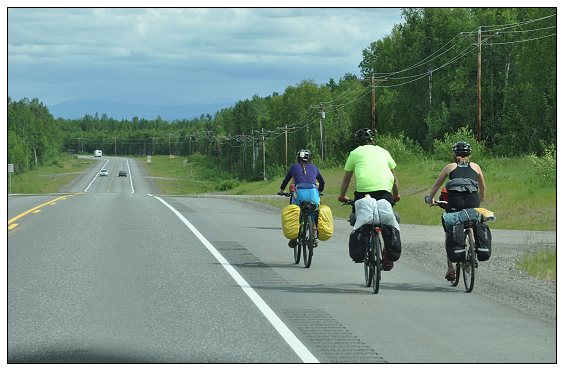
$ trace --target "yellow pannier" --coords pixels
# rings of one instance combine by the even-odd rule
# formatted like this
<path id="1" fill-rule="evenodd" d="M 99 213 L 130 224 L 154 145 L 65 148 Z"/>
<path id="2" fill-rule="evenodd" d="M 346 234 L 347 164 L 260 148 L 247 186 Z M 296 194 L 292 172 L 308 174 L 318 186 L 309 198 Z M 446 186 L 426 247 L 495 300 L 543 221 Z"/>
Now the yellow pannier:
<path id="1" fill-rule="evenodd" d="M 299 231 L 299 225 L 300 207 L 294 204 L 290 204 L 282 209 L 282 227 L 284 236 L 289 239 L 297 239 Z"/>
<path id="2" fill-rule="evenodd" d="M 318 233 L 318 239 L 321 241 L 325 241 L 331 238 L 333 231 L 333 219 L 331 209 L 326 205 L 320 205 L 319 208 L 318 223 L 317 227 Z"/>

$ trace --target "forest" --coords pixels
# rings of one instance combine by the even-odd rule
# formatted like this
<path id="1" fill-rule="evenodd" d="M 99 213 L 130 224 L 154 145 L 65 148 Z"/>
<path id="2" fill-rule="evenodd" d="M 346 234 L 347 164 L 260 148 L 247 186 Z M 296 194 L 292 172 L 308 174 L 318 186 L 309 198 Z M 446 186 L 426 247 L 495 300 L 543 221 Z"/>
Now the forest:
<path id="1" fill-rule="evenodd" d="M 134 116 L 131 120 L 116 120 L 104 114 L 86 115 L 79 119 L 55 118 L 38 98 L 15 101 L 8 97 L 8 159 L 19 174 L 49 162 L 62 152 L 89 153 L 100 148 L 105 154 L 121 156 L 172 155 L 186 156 L 196 154 L 209 158 L 222 170 L 242 180 L 256 180 L 267 176 L 263 169 L 287 167 L 299 148 L 309 148 L 317 161 L 327 165 L 342 164 L 348 152 L 354 148 L 353 132 L 362 127 L 371 127 L 381 136 L 396 138 L 409 147 L 432 156 L 435 142 L 462 130 L 469 133 L 490 156 L 515 157 L 531 154 L 541 156 L 556 149 L 556 8 L 411 8 L 402 10 L 403 22 L 394 26 L 389 35 L 373 42 L 363 50 L 359 76 L 350 73 L 322 84 L 307 79 L 267 97 L 253 96 L 210 115 L 168 122 L 158 117 L 154 121 Z"/>

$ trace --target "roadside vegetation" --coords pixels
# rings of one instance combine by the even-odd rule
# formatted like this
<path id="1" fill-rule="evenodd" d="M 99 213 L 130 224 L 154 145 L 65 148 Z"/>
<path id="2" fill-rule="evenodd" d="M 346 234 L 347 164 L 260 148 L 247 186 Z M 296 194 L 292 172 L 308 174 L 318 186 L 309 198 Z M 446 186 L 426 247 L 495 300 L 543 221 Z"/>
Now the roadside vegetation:
<path id="1" fill-rule="evenodd" d="M 23 173 L 13 173 L 8 185 L 8 191 L 13 194 L 38 194 L 55 193 L 59 192 L 60 188 L 68 184 L 81 173 L 87 170 L 96 160 L 81 158 L 80 157 L 63 154 L 50 162 Z"/>

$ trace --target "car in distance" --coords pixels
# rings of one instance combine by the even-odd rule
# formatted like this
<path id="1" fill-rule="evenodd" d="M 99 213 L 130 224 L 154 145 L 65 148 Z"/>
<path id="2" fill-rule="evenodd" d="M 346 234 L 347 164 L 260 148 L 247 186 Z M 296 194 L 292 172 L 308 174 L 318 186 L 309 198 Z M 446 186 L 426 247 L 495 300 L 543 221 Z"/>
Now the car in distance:
<path id="1" fill-rule="evenodd" d="M 125 177 L 127 176 L 126 171 L 122 170 L 120 171 L 119 172 L 119 177 L 123 177 L 121 176 Z"/>
<path id="2" fill-rule="evenodd" d="M 102 169 L 99 174 L 99 176 L 108 176 L 108 171 L 106 169 Z"/>

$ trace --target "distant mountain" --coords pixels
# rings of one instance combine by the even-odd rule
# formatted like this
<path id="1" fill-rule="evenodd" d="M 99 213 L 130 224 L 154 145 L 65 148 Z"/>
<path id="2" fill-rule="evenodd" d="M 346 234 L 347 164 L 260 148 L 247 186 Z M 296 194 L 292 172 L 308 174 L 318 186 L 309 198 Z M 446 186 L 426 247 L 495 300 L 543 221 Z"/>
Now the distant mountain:
<path id="1" fill-rule="evenodd" d="M 222 103 L 191 105 L 150 105 L 108 102 L 92 100 L 70 100 L 54 105 L 48 106 L 49 111 L 55 118 L 74 119 L 82 118 L 87 114 L 93 116 L 97 113 L 100 118 L 104 114 L 110 117 L 119 120 L 130 120 L 134 117 L 142 118 L 150 120 L 155 119 L 159 116 L 164 120 L 169 121 L 185 119 L 189 120 L 195 118 L 208 114 L 213 117 L 219 110 L 233 106 L 236 103 Z"/>

